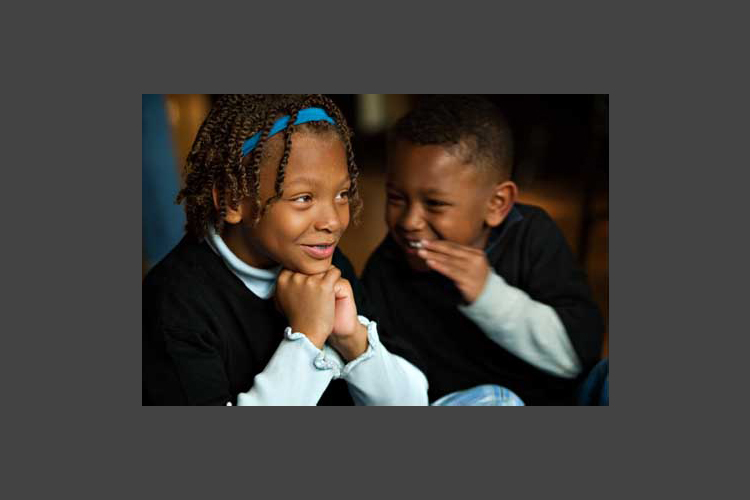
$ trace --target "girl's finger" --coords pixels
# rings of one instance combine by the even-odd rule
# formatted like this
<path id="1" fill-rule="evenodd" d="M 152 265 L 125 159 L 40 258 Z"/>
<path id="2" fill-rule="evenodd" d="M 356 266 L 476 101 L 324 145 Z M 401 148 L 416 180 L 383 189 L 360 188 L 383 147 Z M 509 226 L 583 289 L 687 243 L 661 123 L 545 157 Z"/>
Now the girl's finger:
<path id="1" fill-rule="evenodd" d="M 341 276 L 340 270 L 334 266 L 331 266 L 324 276 L 322 281 L 324 285 L 333 286 L 338 281 Z"/>

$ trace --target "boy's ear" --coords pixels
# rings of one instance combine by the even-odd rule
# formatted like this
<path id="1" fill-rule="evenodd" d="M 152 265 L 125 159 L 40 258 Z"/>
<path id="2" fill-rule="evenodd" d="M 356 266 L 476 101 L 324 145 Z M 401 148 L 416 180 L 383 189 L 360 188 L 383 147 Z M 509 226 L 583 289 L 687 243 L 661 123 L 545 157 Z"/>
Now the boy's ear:
<path id="1" fill-rule="evenodd" d="M 233 224 L 239 223 L 242 219 L 242 204 L 236 210 L 227 204 L 226 209 L 226 213 L 224 217 L 225 222 Z M 217 188 L 214 186 L 212 189 L 213 200 L 215 209 L 218 214 L 219 208 L 219 196 Z"/>
<path id="2" fill-rule="evenodd" d="M 495 227 L 502 223 L 512 208 L 516 200 L 518 193 L 518 187 L 513 181 L 506 181 L 496 184 L 492 189 L 490 198 L 488 201 L 488 207 L 485 219 L 486 224 L 491 227 Z"/>

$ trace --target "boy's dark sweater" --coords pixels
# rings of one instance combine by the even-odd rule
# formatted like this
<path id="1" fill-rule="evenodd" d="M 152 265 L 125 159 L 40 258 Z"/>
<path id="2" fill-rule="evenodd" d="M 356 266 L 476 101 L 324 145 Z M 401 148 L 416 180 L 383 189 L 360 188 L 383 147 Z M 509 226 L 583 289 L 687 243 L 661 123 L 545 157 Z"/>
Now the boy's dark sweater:
<path id="1" fill-rule="evenodd" d="M 165 258 L 148 273 L 143 284 L 143 404 L 236 404 L 237 394 L 250 390 L 255 376 L 264 370 L 283 338 L 283 332 L 288 323 L 285 317 L 277 311 L 272 299 L 264 300 L 255 295 L 226 266 L 221 258 L 212 251 L 205 241 L 199 242 L 186 236 Z M 333 255 L 333 263 L 351 283 L 360 315 L 376 320 L 367 308 L 362 288 L 351 265 L 338 248 Z M 318 404 L 353 404 L 344 380 L 339 379 L 331 382 Z M 404 354 L 399 345 L 384 341 L 384 345 L 392 352 Z"/>
<path id="2" fill-rule="evenodd" d="M 433 401 L 448 393 L 482 384 L 498 384 L 513 390 L 528 404 L 571 404 L 578 381 L 556 377 L 538 369 L 507 351 L 489 338 L 456 307 L 463 302 L 459 292 L 450 280 L 434 272 L 420 273 L 410 270 L 403 257 L 403 252 L 388 235 L 369 259 L 363 275 L 363 281 L 372 305 L 388 325 L 386 331 L 400 336 L 415 348 L 429 381 L 429 400 Z M 592 299 L 585 275 L 578 266 L 560 230 L 542 208 L 517 203 L 507 220 L 492 231 L 487 247 L 488 259 L 492 268 L 510 285 L 525 291 L 532 299 L 551 306 L 560 318 L 586 373 L 600 357 L 603 323 L 599 310 Z"/>

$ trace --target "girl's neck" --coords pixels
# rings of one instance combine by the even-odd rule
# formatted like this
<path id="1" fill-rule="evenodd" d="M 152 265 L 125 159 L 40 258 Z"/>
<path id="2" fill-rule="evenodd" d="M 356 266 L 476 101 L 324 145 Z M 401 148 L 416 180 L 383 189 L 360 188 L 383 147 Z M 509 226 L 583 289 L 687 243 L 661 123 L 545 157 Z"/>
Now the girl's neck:
<path id="1" fill-rule="evenodd" d="M 255 248 L 254 249 L 251 241 L 249 241 L 240 223 L 235 225 L 225 225 L 222 232 L 221 238 L 232 253 L 246 264 L 258 269 L 270 269 L 278 266 L 278 263 L 265 256 Z"/>
<path id="2" fill-rule="evenodd" d="M 212 227 L 211 227 L 206 238 L 207 243 L 216 254 L 222 259 L 229 270 L 242 281 L 245 286 L 249 289 L 257 296 L 263 299 L 267 299 L 272 296 L 275 290 L 275 286 L 276 280 L 281 269 L 280 264 L 270 268 L 258 268 L 247 263 L 238 256 L 228 245 L 223 238 L 218 235 Z"/>

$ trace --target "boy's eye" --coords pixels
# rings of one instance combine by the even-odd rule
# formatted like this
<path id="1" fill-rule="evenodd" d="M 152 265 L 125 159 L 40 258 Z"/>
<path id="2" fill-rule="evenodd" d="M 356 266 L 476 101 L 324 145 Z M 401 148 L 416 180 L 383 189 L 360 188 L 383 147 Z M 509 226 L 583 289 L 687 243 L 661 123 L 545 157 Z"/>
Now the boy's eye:
<path id="1" fill-rule="evenodd" d="M 395 204 L 402 203 L 404 200 L 402 196 L 394 193 L 387 193 L 387 202 Z"/>
<path id="2" fill-rule="evenodd" d="M 438 200 L 430 199 L 429 199 L 425 201 L 425 204 L 429 207 L 436 207 L 434 208 L 440 207 L 444 207 L 449 206 L 449 203 Z"/>

